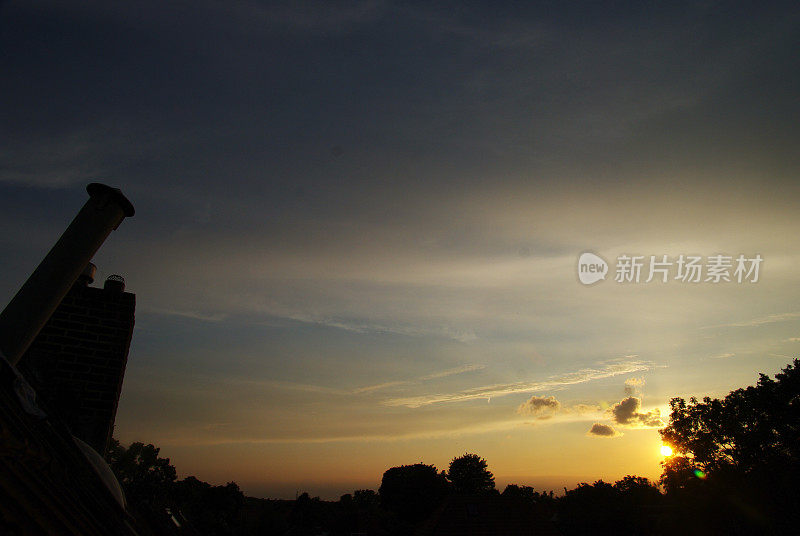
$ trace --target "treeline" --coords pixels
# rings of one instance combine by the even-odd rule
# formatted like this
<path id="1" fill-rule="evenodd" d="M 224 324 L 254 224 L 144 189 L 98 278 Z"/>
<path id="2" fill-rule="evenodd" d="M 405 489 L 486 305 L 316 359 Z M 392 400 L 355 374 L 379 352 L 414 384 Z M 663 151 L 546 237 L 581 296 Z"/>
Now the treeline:
<path id="1" fill-rule="evenodd" d="M 132 513 L 154 534 L 229 534 L 299 536 L 327 534 L 331 536 L 356 534 L 387 535 L 468 534 L 469 528 L 483 523 L 485 534 L 561 534 L 565 536 L 628 534 L 671 536 L 675 534 L 732 535 L 800 534 L 800 442 L 800 361 L 795 360 L 773 379 L 761 374 L 757 385 L 733 391 L 723 399 L 672 399 L 669 425 L 659 432 L 676 453 L 662 462 L 663 472 L 658 484 L 636 476 L 628 476 L 612 484 L 604 482 L 583 483 L 561 496 L 512 483 L 499 492 L 486 460 L 471 452 L 454 458 L 446 471 L 421 463 L 389 468 L 383 475 L 379 490 L 356 490 L 341 497 L 339 501 L 324 501 L 304 493 L 293 501 L 246 498 L 235 483 L 215 487 L 192 477 L 177 482 L 175 470 L 153 445 L 135 443 L 126 449 L 115 442 L 107 457 L 125 491 Z"/>
<path id="2" fill-rule="evenodd" d="M 455 496 L 469 498 L 469 504 L 479 508 L 486 504 L 503 511 L 505 517 L 535 518 L 539 524 L 553 526 L 553 534 L 617 534 L 622 527 L 639 534 L 647 534 L 656 524 L 653 517 L 662 495 L 654 484 L 641 477 L 628 476 L 612 485 L 599 481 L 593 484 L 582 484 L 558 498 L 552 491 L 540 492 L 529 486 L 509 484 L 500 493 L 486 461 L 475 454 L 467 453 L 452 460 L 447 471 L 438 471 L 435 466 L 422 463 L 393 467 L 384 472 L 379 490 L 361 489 L 341 496 L 338 501 L 325 501 L 304 492 L 294 500 L 270 500 L 245 497 L 233 481 L 224 486 L 213 486 L 192 477 L 177 481 L 175 469 L 166 458 L 158 458 L 159 448 L 135 442 L 127 449 L 114 442 L 108 459 L 125 491 L 130 510 L 144 529 L 154 534 L 251 535 L 300 536 L 326 534 L 331 536 L 356 534 L 387 535 L 436 534 L 436 525 L 431 523 L 448 499 Z M 445 523 L 460 520 L 444 519 Z"/>
<path id="3" fill-rule="evenodd" d="M 137 529 L 145 534 L 242 534 L 242 515 L 246 500 L 234 481 L 224 486 L 213 486 L 192 476 L 179 481 L 176 478 L 176 468 L 169 463 L 169 459 L 158 457 L 160 449 L 151 444 L 136 442 L 126 448 L 113 439 L 107 455 L 107 460 L 123 489 L 129 511 L 137 521 Z"/>

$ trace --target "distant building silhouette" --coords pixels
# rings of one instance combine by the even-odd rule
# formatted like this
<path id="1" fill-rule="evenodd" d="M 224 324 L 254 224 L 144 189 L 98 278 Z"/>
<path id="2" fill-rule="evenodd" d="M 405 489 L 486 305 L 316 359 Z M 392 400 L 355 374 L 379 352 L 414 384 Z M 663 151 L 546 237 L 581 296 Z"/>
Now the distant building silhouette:
<path id="1" fill-rule="evenodd" d="M 121 391 L 134 324 L 135 295 L 124 291 L 124 280 L 119 276 L 110 276 L 102 288 L 88 286 L 93 282 L 94 265 L 90 264 L 70 290 L 33 342 L 18 364 L 18 368 L 43 401 L 68 427 L 74 435 L 102 454 L 106 452 L 113 430 L 118 401 Z"/>

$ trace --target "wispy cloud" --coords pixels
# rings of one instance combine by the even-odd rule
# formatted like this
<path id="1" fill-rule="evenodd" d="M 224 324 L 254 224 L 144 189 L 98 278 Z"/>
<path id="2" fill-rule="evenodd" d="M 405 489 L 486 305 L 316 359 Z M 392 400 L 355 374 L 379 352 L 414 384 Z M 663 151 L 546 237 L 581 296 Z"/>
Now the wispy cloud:
<path id="1" fill-rule="evenodd" d="M 430 374 L 420 377 L 419 379 L 424 381 L 446 377 L 484 369 L 485 369 L 487 365 L 477 364 L 468 364 L 462 366 L 453 368 Z"/>
<path id="2" fill-rule="evenodd" d="M 654 363 L 646 361 L 626 361 L 614 360 L 614 361 L 602 363 L 600 368 L 586 368 L 573 372 L 539 381 L 519 382 L 504 384 L 497 384 L 463 390 L 451 393 L 436 394 L 401 398 L 394 398 L 386 400 L 382 404 L 389 406 L 403 406 L 411 408 L 415 408 L 438 403 L 465 401 L 479 399 L 487 399 L 520 393 L 537 392 L 564 387 L 619 375 L 649 370 L 655 367 Z"/>
<path id="3" fill-rule="evenodd" d="M 711 355 L 711 359 L 726 359 L 732 357 L 736 356 L 735 355 L 734 353 L 724 353 L 712 356 Z"/>
<path id="4" fill-rule="evenodd" d="M 428 381 L 479 370 L 485 369 L 487 365 L 479 364 L 466 364 L 461 366 L 432 373 L 410 380 L 406 380 L 390 381 L 353 389 L 353 394 L 360 394 L 397 386 L 414 384 L 423 381 Z"/>
<path id="5" fill-rule="evenodd" d="M 461 366 L 444 370 L 408 380 L 399 380 L 383 382 L 350 389 L 329 387 L 324 385 L 319 385 L 287 381 L 266 380 L 240 377 L 229 377 L 224 380 L 227 384 L 250 385 L 259 386 L 264 388 L 329 394 L 346 396 L 351 395 L 359 395 L 396 387 L 416 384 L 424 381 L 428 381 L 479 370 L 485 369 L 487 365 L 479 364 L 466 364 Z"/>
<path id="6" fill-rule="evenodd" d="M 461 330 L 445 327 L 422 328 L 416 326 L 396 324 L 394 325 L 369 323 L 303 314 L 293 314 L 291 315 L 284 315 L 286 319 L 304 323 L 320 325 L 357 333 L 392 333 L 412 337 L 434 336 L 446 338 L 462 342 L 474 341 L 478 338 L 472 330 Z"/>
<path id="7" fill-rule="evenodd" d="M 785 321 L 800 317 L 800 312 L 788 312 L 768 315 L 754 318 L 749 320 L 738 322 L 719 324 L 701 327 L 700 329 L 709 329 L 721 327 L 752 327 Z"/>
<path id="8" fill-rule="evenodd" d="M 341 389 L 318 385 L 301 383 L 288 381 L 266 380 L 243 378 L 238 377 L 236 378 L 225 378 L 223 383 L 237 385 L 248 385 L 273 389 L 279 389 L 312 393 L 319 393 L 339 395 L 346 395 L 353 394 L 354 390 Z"/>
<path id="9" fill-rule="evenodd" d="M 597 406 L 578 405 L 562 409 L 562 413 L 547 416 L 543 420 L 541 415 L 532 420 L 511 419 L 477 422 L 462 426 L 427 428 L 378 433 L 351 433 L 331 434 L 321 433 L 317 436 L 312 432 L 289 435 L 269 435 L 273 432 L 264 432 L 264 436 L 250 431 L 250 426 L 240 427 L 238 433 L 233 423 L 225 422 L 215 422 L 173 429 L 156 438 L 159 445 L 172 446 L 188 445 L 265 444 L 311 444 L 389 442 L 423 439 L 449 438 L 509 431 L 535 426 L 554 426 L 569 423 L 596 421 L 604 417 Z M 303 391 L 307 386 L 300 384 L 292 385 L 279 382 L 286 387 L 295 387 Z M 137 438 L 124 438 L 132 442 Z M 579 407 L 582 411 L 572 410 Z"/>
<path id="10" fill-rule="evenodd" d="M 629 378 L 625 380 L 625 390 L 626 394 L 631 395 L 637 394 L 641 395 L 642 393 L 645 382 L 643 378 Z"/>
<path id="11" fill-rule="evenodd" d="M 225 313 L 207 313 L 199 311 L 185 310 L 174 310 L 164 309 L 146 308 L 141 312 L 160 315 L 175 316 L 209 322 L 221 322 L 227 319 L 229 315 Z"/>
<path id="12" fill-rule="evenodd" d="M 566 413 L 581 415 L 590 414 L 598 414 L 602 412 L 602 407 L 598 404 L 589 404 L 582 403 L 562 408 L 562 411 Z"/>
<path id="13" fill-rule="evenodd" d="M 355 394 L 360 394 L 374 391 L 397 386 L 409 384 L 413 382 L 407 381 L 390 381 L 372 385 L 366 386 L 354 389 L 352 392 Z"/>
<path id="14" fill-rule="evenodd" d="M 447 429 L 423 430 L 404 432 L 393 434 L 346 434 L 335 436 L 315 436 L 311 435 L 278 437 L 268 437 L 236 436 L 229 434 L 211 434 L 207 424 L 190 430 L 177 431 L 174 436 L 158 438 L 159 444 L 172 446 L 185 445 L 264 444 L 286 444 L 299 443 L 308 444 L 354 442 L 384 442 L 401 441 L 413 439 L 426 439 L 448 437 L 456 437 L 467 435 L 506 431 L 525 427 L 529 423 L 525 423 L 518 420 L 508 420 L 489 423 L 482 423 Z"/>

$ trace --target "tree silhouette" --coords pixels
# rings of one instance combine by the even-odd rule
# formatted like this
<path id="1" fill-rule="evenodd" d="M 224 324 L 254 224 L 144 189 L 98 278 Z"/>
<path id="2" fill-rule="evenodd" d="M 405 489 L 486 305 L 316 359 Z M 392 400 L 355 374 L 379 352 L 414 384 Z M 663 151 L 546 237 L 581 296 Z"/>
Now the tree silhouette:
<path id="1" fill-rule="evenodd" d="M 170 464 L 169 458 L 162 458 L 158 456 L 160 449 L 151 444 L 145 445 L 140 442 L 133 443 L 126 449 L 116 439 L 112 439 L 107 456 L 108 463 L 122 486 L 128 501 L 134 504 L 145 504 L 155 508 L 160 508 L 168 505 L 171 486 L 176 478 L 176 468 Z"/>
<path id="2" fill-rule="evenodd" d="M 494 475 L 487 469 L 487 461 L 475 454 L 467 453 L 459 457 L 454 458 L 450 463 L 447 477 L 453 485 L 455 491 L 461 493 L 487 493 L 495 490 Z"/>
<path id="3" fill-rule="evenodd" d="M 374 490 L 368 489 L 356 489 L 353 494 L 353 503 L 358 507 L 364 509 L 373 509 L 377 507 L 379 503 L 378 495 L 376 494 Z"/>
<path id="4" fill-rule="evenodd" d="M 213 486 L 192 476 L 176 482 L 176 470 L 168 458 L 159 458 L 160 449 L 151 444 L 136 442 L 125 448 L 116 439 L 112 439 L 107 456 L 109 464 L 123 488 L 130 510 L 145 533 L 172 534 L 177 524 L 182 525 L 184 533 L 210 535 L 241 534 L 242 514 L 245 498 L 235 482 L 230 482 L 223 486 Z"/>
<path id="5" fill-rule="evenodd" d="M 732 391 L 722 400 L 705 397 L 701 403 L 693 396 L 688 405 L 683 398 L 673 398 L 670 402 L 671 412 L 669 425 L 661 431 L 662 439 L 669 444 L 695 468 L 709 474 L 724 468 L 734 468 L 748 473 L 767 464 L 797 465 L 800 460 L 800 448 L 798 444 L 800 425 L 800 362 L 795 360 L 773 379 L 761 374 L 757 385 Z"/>
<path id="6" fill-rule="evenodd" d="M 237 533 L 241 525 L 240 513 L 244 503 L 244 496 L 236 483 L 230 482 L 223 486 L 213 486 L 194 477 L 190 476 L 174 485 L 174 500 L 181 515 L 189 519 L 203 534 L 220 535 Z"/>
<path id="7" fill-rule="evenodd" d="M 324 514 L 322 502 L 319 497 L 310 497 L 307 492 L 303 492 L 294 502 L 289 518 L 291 526 L 294 527 L 295 533 L 304 535 L 309 534 L 319 534 L 324 523 Z"/>
<path id="8" fill-rule="evenodd" d="M 646 478 L 637 476 L 627 475 L 613 485 L 618 495 L 618 505 L 620 533 L 633 534 L 653 534 L 657 532 L 657 509 L 663 505 L 663 497 L 657 486 Z"/>
<path id="9" fill-rule="evenodd" d="M 619 534 L 621 529 L 619 521 L 620 516 L 618 491 L 610 484 L 598 479 L 594 484 L 582 483 L 575 488 L 566 492 L 564 496 L 559 500 L 558 508 L 561 528 L 566 535 L 592 534 L 605 535 Z"/>
<path id="10" fill-rule="evenodd" d="M 670 424 L 660 432 L 663 439 L 677 454 L 663 462 L 662 484 L 675 501 L 689 508 L 702 504 L 705 512 L 716 520 L 718 531 L 721 523 L 739 533 L 795 533 L 800 523 L 795 505 L 800 499 L 797 483 L 800 478 L 800 362 L 796 359 L 772 379 L 762 373 L 756 385 L 731 391 L 724 399 L 703 398 L 702 402 L 693 397 L 687 402 L 680 397 L 670 400 Z"/>
<path id="11" fill-rule="evenodd" d="M 592 484 L 582 483 L 559 499 L 558 506 L 561 530 L 567 535 L 581 535 L 585 534 L 604 535 L 629 534 L 657 534 L 662 532 L 657 529 L 657 508 L 662 504 L 662 497 L 657 487 L 645 478 L 628 475 L 612 485 L 601 480 Z"/>
<path id="12" fill-rule="evenodd" d="M 437 505 L 446 493 L 447 483 L 443 475 L 438 473 L 435 466 L 420 463 L 412 465 L 406 465 L 390 468 L 384 473 L 379 491 L 380 500 L 383 507 L 398 514 L 402 519 L 412 522 L 417 522 L 425 518 Z"/>
<path id="13" fill-rule="evenodd" d="M 521 486 L 514 484 L 508 484 L 501 494 L 501 496 L 508 499 L 534 503 L 536 495 L 533 488 L 529 486 Z"/>

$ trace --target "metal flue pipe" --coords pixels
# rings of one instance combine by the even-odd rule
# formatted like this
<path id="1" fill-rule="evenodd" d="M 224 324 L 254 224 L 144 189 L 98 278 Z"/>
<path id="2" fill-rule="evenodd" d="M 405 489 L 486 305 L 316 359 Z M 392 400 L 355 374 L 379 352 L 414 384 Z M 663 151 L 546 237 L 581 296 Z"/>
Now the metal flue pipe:
<path id="1" fill-rule="evenodd" d="M 110 233 L 119 226 L 123 219 L 134 215 L 134 207 L 119 189 L 93 182 L 86 187 L 90 197 L 54 246 L 0 314 L 0 350 L 11 364 L 17 363 Z"/>

